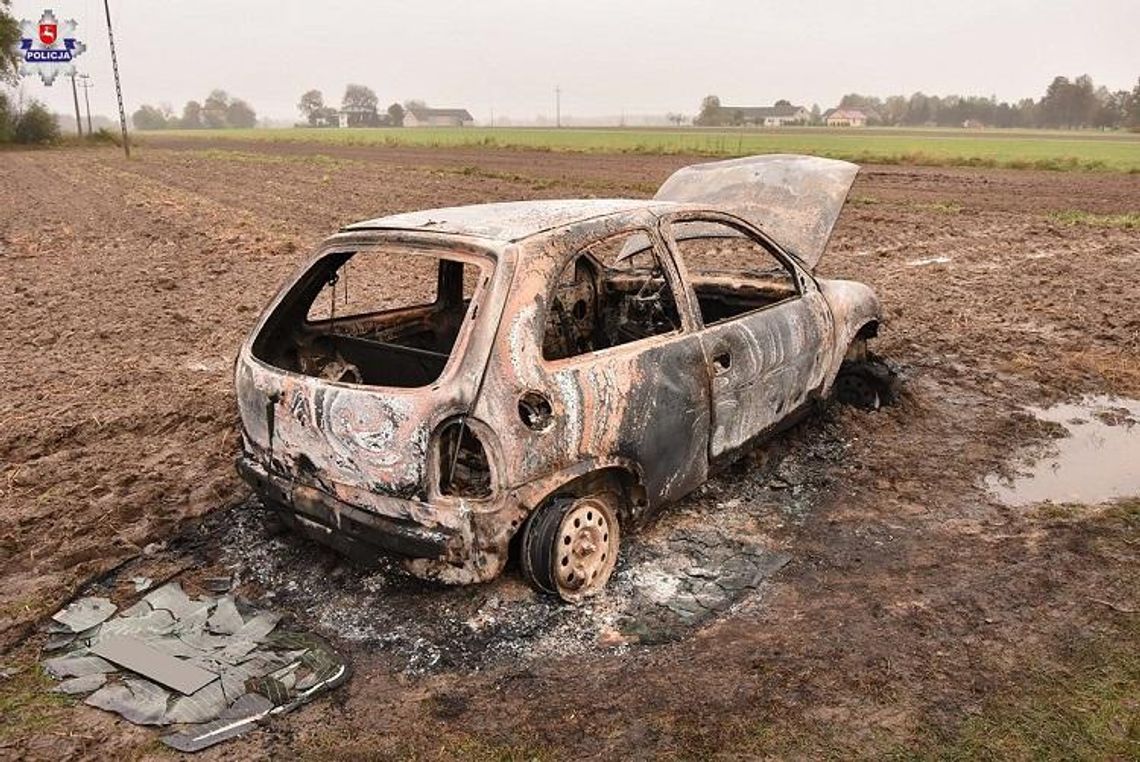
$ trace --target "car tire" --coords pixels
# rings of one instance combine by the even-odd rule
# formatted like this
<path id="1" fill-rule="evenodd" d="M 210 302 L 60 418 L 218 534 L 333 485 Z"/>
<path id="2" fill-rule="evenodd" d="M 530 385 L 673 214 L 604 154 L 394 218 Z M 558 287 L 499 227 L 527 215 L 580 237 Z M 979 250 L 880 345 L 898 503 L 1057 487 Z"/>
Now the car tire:
<path id="1" fill-rule="evenodd" d="M 620 534 L 617 517 L 617 497 L 610 492 L 584 496 L 555 496 L 533 512 L 524 526 L 520 544 L 520 564 L 524 577 L 539 591 L 558 596 L 565 601 L 574 603 L 596 594 L 604 588 L 614 568 L 620 543 Z"/>
<path id="2" fill-rule="evenodd" d="M 832 387 L 832 395 L 840 403 L 866 410 L 876 410 L 894 400 L 896 375 L 886 363 L 869 356 L 867 360 L 847 361 L 843 363 Z"/>

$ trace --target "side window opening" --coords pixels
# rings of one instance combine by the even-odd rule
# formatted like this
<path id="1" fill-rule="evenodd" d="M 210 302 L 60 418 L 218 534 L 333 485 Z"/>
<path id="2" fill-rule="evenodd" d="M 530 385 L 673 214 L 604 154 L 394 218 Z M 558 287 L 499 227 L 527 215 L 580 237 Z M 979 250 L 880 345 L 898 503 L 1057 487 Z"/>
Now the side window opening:
<path id="1" fill-rule="evenodd" d="M 746 313 L 799 297 L 799 289 L 792 271 L 763 242 L 728 224 L 711 221 L 684 221 L 670 225 L 677 255 L 683 264 L 698 301 L 703 323 L 708 326 Z"/>
<path id="2" fill-rule="evenodd" d="M 556 280 L 549 302 L 544 330 L 543 355 L 546 360 L 562 359 L 677 331 L 681 324 L 673 291 L 648 234 L 643 231 L 632 231 L 603 239 L 580 249 Z"/>
<path id="3" fill-rule="evenodd" d="M 333 381 L 382 386 L 411 388 L 429 385 L 442 374 L 466 320 L 475 290 L 489 275 L 489 269 L 467 261 L 448 258 L 446 254 L 380 247 L 332 254 L 317 262 L 291 292 L 254 344 L 254 355 L 283 369 Z"/>

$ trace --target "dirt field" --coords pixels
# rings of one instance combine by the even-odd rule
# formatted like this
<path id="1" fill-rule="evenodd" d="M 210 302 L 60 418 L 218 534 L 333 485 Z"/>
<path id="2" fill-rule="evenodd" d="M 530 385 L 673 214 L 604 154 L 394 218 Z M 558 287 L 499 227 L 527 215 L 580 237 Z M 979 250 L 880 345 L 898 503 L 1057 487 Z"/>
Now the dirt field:
<path id="1" fill-rule="evenodd" d="M 111 149 L 0 153 L 0 340 L 4 346 L 0 430 L 0 753 L 54 759 L 156 753 L 155 733 L 50 695 L 34 664 L 42 639 L 34 625 L 86 584 L 121 564 L 157 576 L 240 568 L 251 596 L 279 592 L 276 604 L 328 635 L 354 663 L 352 681 L 331 696 L 204 756 L 279 754 L 502 758 L 776 756 L 1139 756 L 1140 747 L 1140 500 L 1008 508 L 985 490 L 986 476 L 1010 473 L 1053 434 L 1022 409 L 1100 392 L 1140 399 L 1140 229 L 1111 222 L 1140 210 L 1140 175 L 865 167 L 820 270 L 875 286 L 890 315 L 876 349 L 901 368 L 905 394 L 895 406 L 871 413 L 831 408 L 721 474 L 632 544 L 635 565 L 678 536 L 740 526 L 788 562 L 699 622 L 660 637 L 597 638 L 606 603 L 575 613 L 550 612 L 514 579 L 476 589 L 388 588 L 396 583 L 275 533 L 256 513 L 231 466 L 237 443 L 230 371 L 236 348 L 271 295 L 321 237 L 350 221 L 401 210 L 519 198 L 647 195 L 687 158 L 348 147 L 230 143 L 210 149 L 196 142 L 146 145 L 130 162 Z M 534 628 L 471 625 L 497 611 L 532 616 Z M 315 604 L 332 594 L 350 615 L 338 621 Z M 456 653 L 430 651 L 433 639 L 464 644 Z M 288 586 L 306 574 L 326 587 Z"/>

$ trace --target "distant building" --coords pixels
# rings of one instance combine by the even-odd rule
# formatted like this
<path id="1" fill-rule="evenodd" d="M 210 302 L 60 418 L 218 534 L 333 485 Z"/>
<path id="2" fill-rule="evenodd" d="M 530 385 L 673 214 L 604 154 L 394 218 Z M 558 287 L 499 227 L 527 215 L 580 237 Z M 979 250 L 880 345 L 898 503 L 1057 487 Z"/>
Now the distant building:
<path id="1" fill-rule="evenodd" d="M 380 126 L 380 118 L 377 110 L 373 107 L 358 105 L 351 105 L 343 108 L 337 113 L 339 127 L 369 127 Z"/>
<path id="2" fill-rule="evenodd" d="M 721 106 L 708 118 L 707 123 L 714 126 L 745 125 L 776 127 L 792 124 L 805 124 L 810 121 L 810 112 L 802 106 L 786 105 L 774 106 Z"/>
<path id="3" fill-rule="evenodd" d="M 839 108 L 829 112 L 825 119 L 826 125 L 830 127 L 864 127 L 867 123 L 867 115 L 862 111 L 858 109 L 846 108 Z"/>
<path id="4" fill-rule="evenodd" d="M 453 126 L 462 127 L 471 125 L 474 119 L 466 109 L 449 109 L 412 106 L 406 110 L 404 118 L 404 126 L 412 127 L 427 126 Z"/>

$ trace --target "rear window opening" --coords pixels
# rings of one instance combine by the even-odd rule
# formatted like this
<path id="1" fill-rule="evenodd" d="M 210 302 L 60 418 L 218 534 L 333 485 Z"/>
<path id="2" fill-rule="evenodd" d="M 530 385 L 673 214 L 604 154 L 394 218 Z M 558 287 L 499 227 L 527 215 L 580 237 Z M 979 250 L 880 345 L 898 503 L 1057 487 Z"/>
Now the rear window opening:
<path id="1" fill-rule="evenodd" d="M 414 388 L 430 385 L 441 376 L 464 329 L 477 312 L 471 305 L 476 291 L 489 280 L 490 266 L 468 258 L 451 258 L 445 253 L 381 247 L 351 252 L 336 252 L 318 260 L 290 291 L 255 340 L 252 352 L 256 358 L 282 369 L 332 381 L 375 386 Z"/>

